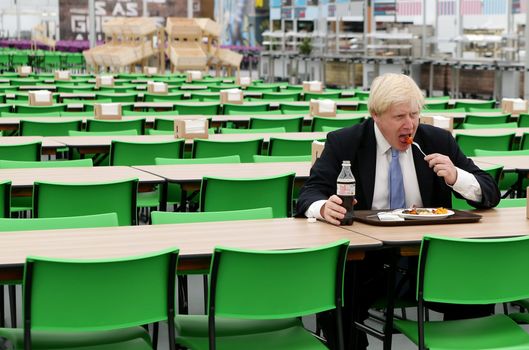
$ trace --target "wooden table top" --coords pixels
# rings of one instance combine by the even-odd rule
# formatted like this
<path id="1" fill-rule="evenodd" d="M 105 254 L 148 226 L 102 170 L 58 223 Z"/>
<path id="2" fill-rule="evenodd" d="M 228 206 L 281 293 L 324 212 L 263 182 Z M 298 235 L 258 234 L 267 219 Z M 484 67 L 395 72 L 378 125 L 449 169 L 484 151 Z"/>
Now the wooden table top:
<path id="1" fill-rule="evenodd" d="M 166 179 L 170 182 L 186 183 L 187 182 L 199 182 L 205 176 L 225 177 L 236 178 L 250 178 L 272 176 L 283 174 L 295 171 L 297 179 L 306 179 L 309 175 L 311 166 L 310 162 L 280 162 L 271 164 L 272 163 L 247 163 L 225 164 L 202 164 L 170 165 L 135 166 L 136 169 L 153 174 Z"/>
<path id="2" fill-rule="evenodd" d="M 32 168 L 0 169 L 0 181 L 9 180 L 12 182 L 12 187 L 32 187 L 35 181 L 65 182 L 70 183 L 97 182 L 114 181 L 133 178 L 138 178 L 140 183 L 163 183 L 164 179 L 155 175 L 131 167 L 123 166 L 105 166 L 103 167 L 76 167 L 54 168 Z"/>
<path id="3" fill-rule="evenodd" d="M 414 245 L 420 243 L 424 235 L 436 235 L 457 238 L 486 238 L 520 236 L 529 234 L 529 221 L 526 217 L 526 207 L 520 208 L 507 208 L 483 210 L 477 210 L 474 212 L 483 216 L 480 221 L 475 223 L 453 224 L 428 225 L 408 226 L 389 226 L 389 227 L 369 225 L 355 221 L 352 226 L 341 226 L 346 229 L 365 235 L 374 239 L 379 240 L 388 245 Z"/>
<path id="4" fill-rule="evenodd" d="M 509 171 L 518 170 L 529 170 L 529 155 L 518 155 L 516 156 L 498 156 L 476 157 L 471 157 L 473 161 L 481 167 L 486 164 L 491 165 L 503 165 L 505 170 L 511 170 Z"/>
<path id="5" fill-rule="evenodd" d="M 223 246 L 259 250 L 270 249 L 274 250 L 315 247 L 341 239 L 350 239 L 351 248 L 362 250 L 381 246 L 380 241 L 322 222 L 311 223 L 304 219 L 285 218 L 279 219 L 236 221 L 165 225 L 148 225 L 102 228 L 37 231 L 3 232 L 0 236 L 0 244 L 5 252 L 0 255 L 0 267 L 7 267 L 23 264 L 27 256 L 42 256 L 58 258 L 73 258 L 86 259 L 113 258 L 138 255 L 173 247 L 179 248 L 181 258 L 206 257 L 211 255 L 215 246 Z"/>
<path id="6" fill-rule="evenodd" d="M 51 138 L 46 137 L 34 136 L 15 136 L 13 137 L 0 137 L 0 145 L 15 145 L 34 142 L 41 141 L 43 148 L 57 148 L 64 147 L 65 144 Z"/>
<path id="7" fill-rule="evenodd" d="M 461 129 L 453 130 L 452 133 L 454 137 L 459 134 L 462 135 L 488 136 L 492 136 L 504 134 L 515 133 L 515 137 L 522 137 L 524 133 L 529 133 L 529 128 L 525 127 L 520 128 L 497 128 L 475 129 Z"/>

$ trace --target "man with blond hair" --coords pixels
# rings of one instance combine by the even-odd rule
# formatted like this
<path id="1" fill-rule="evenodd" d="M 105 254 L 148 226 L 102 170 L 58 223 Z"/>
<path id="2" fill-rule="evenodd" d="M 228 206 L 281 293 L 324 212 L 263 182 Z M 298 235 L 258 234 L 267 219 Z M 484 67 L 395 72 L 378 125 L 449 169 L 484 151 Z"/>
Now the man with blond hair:
<path id="1" fill-rule="evenodd" d="M 500 199 L 500 193 L 494 179 L 478 167 L 462 153 L 450 132 L 436 127 L 419 123 L 420 112 L 424 104 L 423 94 L 413 80 L 404 74 L 390 74 L 379 75 L 372 83 L 368 106 L 371 117 L 360 124 L 328 133 L 323 153 L 311 169 L 310 176 L 301 191 L 297 205 L 298 216 L 316 217 L 338 226 L 345 213 L 341 200 L 336 194 L 336 182 L 343 160 L 349 160 L 356 180 L 355 210 L 377 210 L 416 207 L 452 207 L 452 192 L 458 197 L 466 199 L 468 203 L 477 208 L 490 208 L 496 206 Z M 371 300 L 384 292 L 376 289 L 382 284 L 377 275 L 382 269 L 384 254 L 374 253 L 369 255 L 359 265 L 359 281 L 356 285 L 354 307 L 361 309 L 360 318 L 367 318 L 367 309 Z M 346 349 L 351 347 L 349 336 L 351 332 L 351 300 L 347 301 L 344 311 L 344 321 Z M 461 318 L 467 316 L 458 309 L 453 316 L 445 314 L 449 318 Z M 409 137 L 419 144 L 426 156 L 416 147 L 409 143 Z M 346 299 L 351 287 L 346 281 Z M 392 174 L 399 168 L 398 181 Z M 476 314 L 473 310 L 468 314 Z"/>

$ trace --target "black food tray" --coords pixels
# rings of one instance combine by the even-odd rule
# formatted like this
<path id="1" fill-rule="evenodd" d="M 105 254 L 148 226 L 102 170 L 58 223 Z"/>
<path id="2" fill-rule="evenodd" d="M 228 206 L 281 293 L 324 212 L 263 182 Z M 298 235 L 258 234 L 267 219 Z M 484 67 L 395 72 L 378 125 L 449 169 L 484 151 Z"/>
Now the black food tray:
<path id="1" fill-rule="evenodd" d="M 355 219 L 353 220 L 366 224 L 378 226 L 404 226 L 427 225 L 453 224 L 478 222 L 482 217 L 481 215 L 465 211 L 450 209 L 455 212 L 455 214 L 446 218 L 438 219 L 406 219 L 403 221 L 380 221 L 376 214 L 380 212 L 384 212 L 388 210 L 359 210 L 354 212 Z"/>

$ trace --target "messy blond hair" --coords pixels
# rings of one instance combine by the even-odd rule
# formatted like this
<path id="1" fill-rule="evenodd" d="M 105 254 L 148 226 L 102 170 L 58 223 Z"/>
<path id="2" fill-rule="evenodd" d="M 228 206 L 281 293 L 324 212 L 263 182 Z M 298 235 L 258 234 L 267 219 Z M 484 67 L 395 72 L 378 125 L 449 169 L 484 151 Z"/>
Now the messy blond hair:
<path id="1" fill-rule="evenodd" d="M 368 104 L 368 108 L 371 115 L 379 115 L 387 111 L 393 104 L 404 103 L 416 104 L 420 112 L 424 104 L 424 97 L 421 91 L 417 85 L 409 76 L 403 74 L 387 73 L 376 77 L 372 83 Z"/>

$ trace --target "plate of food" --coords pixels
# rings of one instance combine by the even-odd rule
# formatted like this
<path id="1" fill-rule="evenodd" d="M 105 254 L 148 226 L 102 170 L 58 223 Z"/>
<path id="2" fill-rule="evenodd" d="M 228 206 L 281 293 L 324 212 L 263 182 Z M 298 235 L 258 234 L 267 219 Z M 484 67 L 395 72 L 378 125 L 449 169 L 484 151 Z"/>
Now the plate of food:
<path id="1" fill-rule="evenodd" d="M 442 207 L 436 208 L 419 208 L 413 207 L 415 208 L 401 209 L 394 212 L 401 217 L 407 219 L 412 219 L 417 220 L 426 219 L 430 220 L 435 219 L 443 219 L 450 216 L 455 214 L 455 212 L 451 210 Z"/>

